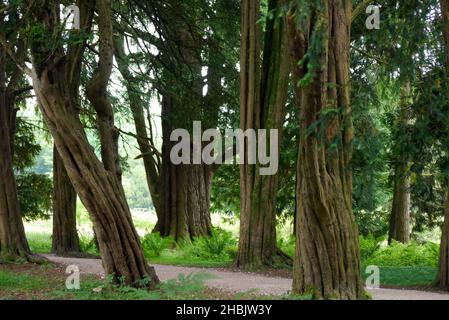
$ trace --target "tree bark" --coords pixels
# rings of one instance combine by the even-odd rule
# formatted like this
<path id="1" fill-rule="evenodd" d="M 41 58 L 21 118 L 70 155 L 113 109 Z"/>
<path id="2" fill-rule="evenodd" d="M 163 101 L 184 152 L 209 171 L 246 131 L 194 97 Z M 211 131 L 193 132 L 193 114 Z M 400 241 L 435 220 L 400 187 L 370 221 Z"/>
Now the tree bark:
<path id="1" fill-rule="evenodd" d="M 275 13 L 273 19 L 268 19 L 265 34 L 265 44 L 263 52 L 263 62 L 260 61 L 260 31 L 258 23 L 260 16 L 260 1 L 246 0 L 242 2 L 242 20 L 241 67 L 240 126 L 242 130 L 253 129 L 275 129 L 281 132 L 284 118 L 284 108 L 286 103 L 289 77 L 289 59 L 286 41 L 285 22 Z M 278 174 L 264 176 L 259 174 L 261 164 L 253 165 L 247 163 L 249 149 L 245 141 L 245 164 L 241 165 L 240 171 L 241 197 L 239 249 L 236 265 L 241 268 L 256 268 L 289 262 L 289 258 L 278 249 L 276 239 L 276 204 L 278 185 Z M 270 0 L 268 11 L 278 10 L 282 1 L 276 0 Z M 273 153 L 280 150 L 269 150 Z"/>
<path id="2" fill-rule="evenodd" d="M 170 159 L 170 151 L 174 143 L 170 141 L 170 134 L 173 129 L 169 119 L 173 109 L 173 99 L 168 95 L 164 95 L 162 103 L 162 125 L 163 135 L 161 181 L 161 206 L 160 215 L 154 231 L 159 233 L 163 236 L 172 236 L 176 241 L 183 240 L 192 240 L 196 237 L 203 236 L 211 235 L 210 200 L 210 191 L 212 175 L 212 168 L 203 164 L 197 165 L 174 165 Z"/>
<path id="3" fill-rule="evenodd" d="M 73 45 L 65 56 L 63 48 L 57 47 L 49 52 L 48 47 L 37 41 L 32 42 L 33 68 L 33 85 L 39 100 L 42 113 L 54 139 L 57 150 L 62 159 L 72 184 L 91 217 L 98 240 L 105 273 L 114 276 L 115 281 L 134 286 L 145 286 L 154 288 L 159 281 L 153 268 L 149 266 L 144 256 L 139 237 L 135 229 L 120 179 L 121 171 L 118 164 L 118 154 L 116 146 L 117 132 L 114 126 L 111 109 L 106 93 L 106 88 L 112 68 L 112 25 L 111 2 L 107 0 L 97 0 L 96 4 L 99 22 L 100 61 L 89 87 L 91 99 L 93 92 L 97 94 L 93 102 L 98 117 L 102 148 L 103 163 L 98 159 L 89 143 L 77 111 L 79 107 L 74 104 L 71 95 L 73 85 L 78 83 L 81 61 L 85 44 Z M 58 8 L 52 5 L 51 1 L 44 1 L 37 6 L 30 3 L 34 20 L 44 24 L 45 28 L 53 35 L 57 27 Z M 93 1 L 77 1 L 81 14 L 81 21 L 83 28 L 88 30 L 93 12 Z"/>
<path id="4" fill-rule="evenodd" d="M 360 256 L 358 238 L 358 229 L 352 211 L 352 175 L 350 164 L 352 153 L 353 130 L 351 112 L 349 83 L 350 33 L 352 4 L 350 0 L 333 1 L 327 0 L 318 5 L 309 0 L 307 16 L 301 13 L 295 2 L 288 13 L 289 29 L 294 79 L 297 100 L 300 107 L 300 146 L 298 158 L 297 211 L 297 243 L 294 268 L 293 292 L 297 294 L 311 293 L 315 298 L 334 299 L 361 299 L 364 295 L 363 285 L 360 272 Z"/>
<path id="5" fill-rule="evenodd" d="M 402 150 L 403 146 L 399 146 L 400 151 L 395 162 L 394 190 L 392 208 L 390 219 L 389 244 L 391 244 L 393 240 L 406 244 L 410 242 L 410 236 L 411 232 L 410 227 L 411 223 L 410 218 L 410 187 L 409 164 L 406 153 Z M 409 105 L 408 101 L 411 93 L 410 82 L 406 81 L 401 91 L 401 96 L 399 122 L 398 127 L 401 131 L 400 134 L 407 134 L 408 117 L 409 111 L 408 109 Z"/>
<path id="6" fill-rule="evenodd" d="M 175 74 L 179 73 L 180 79 L 173 79 L 172 71 L 168 71 L 166 76 L 171 82 L 172 86 L 164 86 L 160 91 L 162 98 L 162 161 L 160 177 L 160 212 L 154 232 L 158 232 L 163 236 L 172 236 L 176 241 L 183 240 L 192 240 L 196 237 L 210 235 L 212 226 L 209 208 L 210 204 L 210 193 L 213 170 L 211 166 L 200 164 L 188 164 L 175 165 L 170 162 L 170 150 L 174 144 L 170 140 L 170 135 L 173 130 L 181 128 L 191 131 L 193 121 L 201 121 L 203 126 L 215 128 L 218 118 L 210 119 L 211 112 L 215 107 L 207 104 L 210 100 L 210 95 L 203 97 L 202 57 L 202 41 L 189 20 L 176 13 L 168 19 L 172 22 L 167 35 L 167 40 L 172 51 L 165 53 L 171 64 L 175 60 L 177 70 Z M 218 117 L 217 111 L 214 115 Z"/>
<path id="7" fill-rule="evenodd" d="M 7 58 L 6 52 L 3 47 L 0 47 L 0 178 L 0 263 L 4 261 L 13 261 L 21 257 L 30 260 L 31 252 L 26 237 L 18 199 L 16 183 L 13 166 L 13 143 L 15 134 L 16 116 L 15 99 L 14 90 L 16 90 L 19 81 L 22 76 L 22 72 Z M 0 26 L 3 26 L 5 15 L 2 11 L 0 14 Z M 11 69 L 7 64 L 13 65 Z M 23 53 L 18 52 L 19 56 Z"/>
<path id="8" fill-rule="evenodd" d="M 25 232 L 22 220 L 20 207 L 17 195 L 17 190 L 13 167 L 13 158 L 11 144 L 11 132 L 10 127 L 11 123 L 15 123 L 15 112 L 12 96 L 8 92 L 4 85 L 5 81 L 4 74 L 5 56 L 3 50 L 0 49 L 0 132 L 0 232 L 0 262 L 5 261 L 13 261 L 20 257 L 27 258 L 31 252 L 26 239 Z"/>
<path id="9" fill-rule="evenodd" d="M 442 230 L 442 234 L 440 246 L 439 267 L 438 273 L 435 282 L 436 286 L 449 290 L 449 185 L 448 183 L 447 192 L 447 197 L 445 202 L 444 213 L 444 224 Z M 440 0 L 441 11 L 442 15 L 443 25 L 443 39 L 445 58 L 446 77 L 446 81 L 449 81 L 449 0 Z M 449 92 L 447 92 L 447 96 L 449 100 Z"/>
<path id="10" fill-rule="evenodd" d="M 60 256 L 66 256 L 76 254 L 80 252 L 80 248 L 76 222 L 76 209 L 77 195 L 66 172 L 63 162 L 57 151 L 56 147 L 54 147 L 53 156 L 53 224 L 52 247 L 52 252 Z"/>

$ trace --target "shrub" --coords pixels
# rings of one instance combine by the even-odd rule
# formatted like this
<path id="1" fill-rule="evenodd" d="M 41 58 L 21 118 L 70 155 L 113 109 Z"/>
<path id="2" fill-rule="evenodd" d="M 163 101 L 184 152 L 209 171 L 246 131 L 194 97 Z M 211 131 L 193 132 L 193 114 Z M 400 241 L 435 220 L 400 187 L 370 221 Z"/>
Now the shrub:
<path id="1" fill-rule="evenodd" d="M 296 240 L 295 236 L 291 235 L 287 238 L 281 237 L 278 241 L 278 245 L 279 249 L 290 257 L 293 258 L 295 254 Z"/>
<path id="2" fill-rule="evenodd" d="M 360 247 L 361 259 L 362 263 L 363 263 L 373 256 L 373 255 L 380 247 L 380 245 L 383 240 L 382 238 L 376 238 L 371 234 L 365 237 L 361 236 L 360 237 Z"/>
<path id="3" fill-rule="evenodd" d="M 78 232 L 80 249 L 81 252 L 93 254 L 95 255 L 99 253 L 95 241 L 94 237 L 90 235 L 87 233 Z"/>
<path id="4" fill-rule="evenodd" d="M 439 251 L 439 245 L 430 242 L 420 245 L 416 242 L 412 242 L 406 245 L 398 242 L 393 242 L 389 247 L 381 248 L 374 252 L 365 262 L 368 265 L 375 265 L 385 267 L 403 267 L 420 266 L 435 267 L 438 265 Z"/>
<path id="5" fill-rule="evenodd" d="M 185 254 L 191 254 L 203 259 L 220 259 L 233 258 L 237 251 L 237 241 L 233 236 L 231 232 L 226 231 L 219 228 L 214 228 L 212 231 L 211 236 L 207 236 L 201 237 L 196 238 L 189 248 L 189 246 L 184 244 L 183 251 L 184 249 Z"/>
<path id="6" fill-rule="evenodd" d="M 160 233 L 149 233 L 145 235 L 142 241 L 142 245 L 144 250 L 145 255 L 148 257 L 159 257 L 163 251 L 174 245 L 174 239 L 170 237 L 161 237 Z"/>

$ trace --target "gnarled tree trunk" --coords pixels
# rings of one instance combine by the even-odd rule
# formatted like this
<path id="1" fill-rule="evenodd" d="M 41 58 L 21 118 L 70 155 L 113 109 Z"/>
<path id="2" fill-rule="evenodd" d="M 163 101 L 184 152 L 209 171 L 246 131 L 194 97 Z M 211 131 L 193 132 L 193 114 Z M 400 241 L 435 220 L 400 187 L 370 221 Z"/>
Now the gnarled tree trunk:
<path id="1" fill-rule="evenodd" d="M 327 0 L 318 4 L 312 0 L 307 3 L 309 10 L 306 15 L 293 3 L 288 14 L 292 61 L 294 67 L 294 82 L 296 86 L 296 95 L 300 109 L 300 146 L 298 158 L 297 211 L 297 244 L 294 268 L 293 292 L 297 294 L 312 293 L 315 298 L 334 299 L 362 299 L 364 293 L 360 271 L 360 256 L 358 238 L 358 229 L 352 211 L 352 175 L 350 164 L 352 153 L 353 128 L 351 117 L 349 82 L 350 29 L 352 10 L 352 1 L 348 0 L 333 1 Z"/>
<path id="2" fill-rule="evenodd" d="M 169 120 L 173 105 L 173 101 L 168 95 L 164 95 L 162 103 L 162 125 L 163 135 L 162 158 L 161 181 L 160 189 L 161 199 L 160 215 L 154 231 L 158 232 L 163 236 L 170 236 L 177 240 L 190 240 L 196 237 L 210 235 L 211 229 L 211 221 L 209 209 L 210 205 L 210 190 L 212 174 L 212 168 L 203 164 L 193 165 L 174 165 L 170 159 L 170 152 L 173 144 L 170 140 L 170 135 L 173 129 Z"/>
<path id="3" fill-rule="evenodd" d="M 111 2 L 107 0 L 96 0 L 96 7 L 98 12 L 100 53 L 99 63 L 88 89 L 90 98 L 98 116 L 98 123 L 102 146 L 103 163 L 98 159 L 89 143 L 77 111 L 78 107 L 73 101 L 71 95 L 73 83 L 78 83 L 83 52 L 85 44 L 70 46 L 67 55 L 61 47 L 49 51 L 48 47 L 37 41 L 32 43 L 33 65 L 33 85 L 39 100 L 42 113 L 54 139 L 56 147 L 76 191 L 91 217 L 98 240 L 105 273 L 113 275 L 115 280 L 129 285 L 155 287 L 159 280 L 153 268 L 149 266 L 144 256 L 139 237 L 135 229 L 120 179 L 120 168 L 118 164 L 117 139 L 117 132 L 114 126 L 111 108 L 107 96 L 106 89 L 112 69 L 112 54 L 113 50 Z M 49 1 L 44 1 L 38 5 L 30 4 L 34 20 L 44 24 L 46 29 L 53 35 L 57 27 L 58 8 Z M 94 1 L 77 1 L 81 14 L 81 24 L 84 29 L 90 26 Z"/>
<path id="4" fill-rule="evenodd" d="M 171 18 L 171 27 L 168 32 L 167 39 L 173 51 L 167 54 L 174 55 L 169 57 L 183 71 L 179 75 L 180 79 L 173 79 L 173 87 L 167 86 L 160 91 L 162 98 L 162 161 L 160 177 L 160 213 L 154 230 L 164 236 L 170 236 L 177 240 L 189 240 L 201 236 L 207 236 L 211 234 L 210 201 L 210 192 L 212 176 L 212 167 L 202 164 L 188 164 L 174 165 L 170 159 L 170 151 L 174 143 L 170 141 L 170 136 L 173 130 L 182 128 L 190 131 L 194 121 L 201 121 L 203 126 L 214 128 L 218 119 L 210 119 L 205 115 L 210 115 L 209 109 L 214 109 L 214 106 L 207 105 L 208 97 L 203 97 L 203 84 L 201 55 L 202 49 L 202 41 L 187 20 L 175 13 Z M 173 78 L 173 74 L 167 76 Z M 181 72 L 177 70 L 175 74 Z"/>
<path id="5" fill-rule="evenodd" d="M 289 57 L 286 43 L 287 39 L 283 19 L 274 14 L 275 18 L 268 19 L 265 34 L 265 46 L 263 52 L 263 63 L 260 59 L 260 27 L 258 23 L 260 16 L 260 2 L 253 0 L 242 1 L 241 77 L 240 116 L 240 126 L 242 130 L 253 129 L 273 129 L 281 131 L 284 117 L 284 108 L 286 103 L 289 77 Z M 290 259 L 278 249 L 276 239 L 276 205 L 278 185 L 278 177 L 277 173 L 265 176 L 260 174 L 261 165 L 248 164 L 248 155 L 249 149 L 245 141 L 245 164 L 241 165 L 240 175 L 241 193 L 240 227 L 239 250 L 236 262 L 237 266 L 243 268 L 254 268 L 281 263 L 288 263 Z M 278 10 L 282 1 L 276 0 L 270 0 L 268 11 Z M 279 150 L 269 150 L 269 152 L 279 154 Z"/>
<path id="6" fill-rule="evenodd" d="M 17 195 L 17 191 L 13 167 L 13 159 L 11 143 L 11 124 L 15 124 L 15 114 L 14 105 L 12 97 L 8 92 L 5 86 L 5 74 L 4 67 L 6 62 L 4 52 L 0 48 L 0 177 L 1 175 L 0 184 L 0 261 L 11 261 L 21 257 L 28 257 L 30 254 L 30 249 L 28 245 L 22 220 L 20 207 Z"/>
<path id="7" fill-rule="evenodd" d="M 76 223 L 76 209 L 77 195 L 73 187 L 65 169 L 64 164 L 55 146 L 54 148 L 53 155 L 53 223 L 52 246 L 52 252 L 58 255 L 63 256 L 79 253 L 80 249 Z"/>
<path id="8" fill-rule="evenodd" d="M 8 58 L 6 52 L 3 47 L 0 47 L 0 263 L 3 261 L 13 261 L 20 257 L 30 259 L 30 249 L 27 242 L 18 199 L 16 183 L 13 166 L 13 144 L 15 133 L 16 118 L 15 99 L 14 90 L 16 90 L 19 81 L 22 76 L 22 72 Z M 0 13 L 0 26 L 3 27 L 4 20 L 6 12 Z M 23 52 L 18 52 L 19 56 L 22 56 Z"/>

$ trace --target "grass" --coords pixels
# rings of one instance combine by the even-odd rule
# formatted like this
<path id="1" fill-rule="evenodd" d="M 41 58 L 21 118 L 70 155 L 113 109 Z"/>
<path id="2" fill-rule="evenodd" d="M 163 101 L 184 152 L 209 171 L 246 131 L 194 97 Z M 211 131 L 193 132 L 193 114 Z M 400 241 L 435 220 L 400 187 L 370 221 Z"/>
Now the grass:
<path id="1" fill-rule="evenodd" d="M 382 286 L 411 287 L 430 286 L 436 276 L 436 265 L 438 254 L 438 246 L 432 243 L 418 244 L 414 242 L 408 245 L 396 244 L 389 247 L 373 237 L 361 238 L 362 256 L 363 265 L 376 265 L 380 267 L 380 280 Z M 189 267 L 222 268 L 231 267 L 237 246 L 234 233 L 222 230 L 218 230 L 215 236 L 208 240 L 197 241 L 193 244 L 187 243 L 176 245 L 171 241 L 164 241 L 157 235 L 148 233 L 149 229 L 142 214 L 136 218 L 141 228 L 139 233 L 143 236 L 146 232 L 147 246 L 143 240 L 146 255 L 150 262 L 155 264 L 176 265 Z M 38 253 L 49 253 L 51 249 L 51 221 L 41 221 L 27 225 L 27 235 L 32 251 Z M 89 232 L 91 228 L 86 223 L 80 227 L 81 232 L 80 237 L 82 246 L 88 253 L 97 254 L 95 247 L 91 242 L 92 236 Z M 287 235 L 279 240 L 279 246 L 286 252 L 293 253 L 294 241 L 288 236 L 292 230 L 287 229 L 282 234 Z M 84 212 L 79 214 L 81 221 L 86 220 Z M 21 282 L 27 284 L 26 277 Z"/>
<path id="2" fill-rule="evenodd" d="M 66 275 L 63 268 L 46 265 L 41 266 L 29 264 L 18 265 L 14 264 L 0 265 L 0 300 L 31 300 L 35 299 L 46 300 L 170 300 L 262 300 L 297 299 L 308 300 L 312 297 L 272 296 L 259 295 L 255 292 L 242 292 L 234 294 L 206 287 L 204 281 L 212 277 L 206 273 L 198 273 L 187 275 L 179 275 L 177 279 L 168 280 L 160 284 L 157 290 L 151 291 L 112 284 L 108 279 L 104 280 L 91 276 L 81 276 L 80 290 L 68 290 L 65 286 Z"/>
<path id="3" fill-rule="evenodd" d="M 31 232 L 27 232 L 27 238 L 32 252 L 37 253 L 48 253 L 51 251 L 52 243 L 51 234 L 46 232 L 33 231 Z"/>
<path id="4" fill-rule="evenodd" d="M 48 285 L 48 281 L 43 278 L 37 277 L 27 274 L 20 274 L 10 271 L 4 270 L 0 270 L 0 289 L 5 290 L 9 289 L 18 290 L 29 291 L 39 289 Z"/>

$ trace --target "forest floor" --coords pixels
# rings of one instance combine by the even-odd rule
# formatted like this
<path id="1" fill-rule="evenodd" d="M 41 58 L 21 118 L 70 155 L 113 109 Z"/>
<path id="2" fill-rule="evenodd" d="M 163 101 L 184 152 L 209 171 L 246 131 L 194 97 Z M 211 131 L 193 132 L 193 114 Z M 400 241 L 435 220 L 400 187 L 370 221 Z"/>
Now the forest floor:
<path id="1" fill-rule="evenodd" d="M 159 278 L 163 281 L 177 278 L 181 274 L 187 275 L 197 273 L 209 274 L 211 276 L 205 280 L 206 285 L 212 289 L 217 289 L 225 292 L 240 293 L 253 293 L 259 295 L 281 296 L 287 294 L 291 288 L 292 282 L 291 278 L 285 277 L 277 277 L 254 273 L 250 273 L 225 269 L 218 269 L 160 265 L 154 265 Z M 445 293 L 416 290 L 382 288 L 380 289 L 368 290 L 374 300 L 449 300 L 449 294 Z M 104 272 L 100 259 L 63 258 L 52 255 L 44 255 L 46 258 L 55 263 L 67 266 L 72 265 L 78 266 L 81 273 L 84 274 L 102 276 Z"/>

